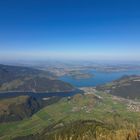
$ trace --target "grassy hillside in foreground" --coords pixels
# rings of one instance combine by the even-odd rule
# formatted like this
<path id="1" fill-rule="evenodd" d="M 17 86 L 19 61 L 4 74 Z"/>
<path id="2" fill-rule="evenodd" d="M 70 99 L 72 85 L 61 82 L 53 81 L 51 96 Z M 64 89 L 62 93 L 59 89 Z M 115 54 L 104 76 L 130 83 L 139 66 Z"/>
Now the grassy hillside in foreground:
<path id="1" fill-rule="evenodd" d="M 78 94 L 70 98 L 71 97 L 61 99 L 60 101 L 54 104 L 48 106 L 42 109 L 31 117 L 30 119 L 26 119 L 22 121 L 9 123 L 4 123 L 0 125 L 0 140 L 8 140 L 18 136 L 25 136 L 27 135 L 40 133 L 46 128 L 53 124 L 57 124 L 59 122 L 63 122 L 63 124 L 73 122 L 79 120 L 94 120 L 107 124 L 108 127 L 113 126 L 113 128 L 117 130 L 117 134 L 118 133 L 129 130 L 131 131 L 140 129 L 140 112 L 137 112 L 129 109 L 126 101 L 118 100 L 117 100 L 112 96 L 107 94 L 99 93 L 95 93 L 97 94 L 92 94 L 82 95 Z M 62 140 L 57 138 L 56 140 Z"/>
<path id="2" fill-rule="evenodd" d="M 113 125 L 109 125 L 98 121 L 90 120 L 83 120 L 85 121 L 80 120 L 79 121 L 75 121 L 70 123 L 65 124 L 61 123 L 56 124 L 45 129 L 40 133 L 33 135 L 26 136 L 14 138 L 13 140 L 138 140 L 140 139 L 140 135 L 139 131 L 135 130 L 133 127 L 129 129 L 119 128 L 121 129 L 116 129 Z"/>

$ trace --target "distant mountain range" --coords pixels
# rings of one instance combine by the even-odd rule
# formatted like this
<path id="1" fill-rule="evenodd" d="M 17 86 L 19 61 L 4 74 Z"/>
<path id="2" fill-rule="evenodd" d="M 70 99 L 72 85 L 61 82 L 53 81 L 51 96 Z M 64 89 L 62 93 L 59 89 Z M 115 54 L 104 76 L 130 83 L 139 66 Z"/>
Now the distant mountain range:
<path id="1" fill-rule="evenodd" d="M 52 75 L 49 72 L 35 69 L 33 68 L 24 67 L 14 66 L 0 65 L 0 92 L 21 92 L 58 92 L 70 91 L 74 89 L 74 88 L 71 84 L 58 80 Z"/>

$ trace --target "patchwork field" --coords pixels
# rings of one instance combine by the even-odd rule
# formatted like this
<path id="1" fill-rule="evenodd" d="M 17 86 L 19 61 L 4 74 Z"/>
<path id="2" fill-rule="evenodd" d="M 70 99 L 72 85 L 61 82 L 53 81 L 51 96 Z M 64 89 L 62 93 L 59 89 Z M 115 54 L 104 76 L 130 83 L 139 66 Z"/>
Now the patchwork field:
<path id="1" fill-rule="evenodd" d="M 78 94 L 72 97 L 66 97 L 62 99 L 58 102 L 48 106 L 42 109 L 31 117 L 31 118 L 16 122 L 8 123 L 2 123 L 0 126 L 0 139 L 3 140 L 9 140 L 15 137 L 20 136 L 28 135 L 32 134 L 41 133 L 44 129 L 53 124 L 61 123 L 63 124 L 73 122 L 79 120 L 94 120 L 98 122 L 98 121 L 106 124 L 107 125 L 112 125 L 117 129 L 132 129 L 132 125 L 135 130 L 140 128 L 140 112 L 138 112 L 134 110 L 130 110 L 129 107 L 129 102 L 131 102 L 131 100 L 124 99 L 122 98 L 118 98 L 114 96 L 92 90 L 90 90 L 90 94 L 87 88 L 85 88 L 85 93 L 84 95 L 80 94 Z"/>

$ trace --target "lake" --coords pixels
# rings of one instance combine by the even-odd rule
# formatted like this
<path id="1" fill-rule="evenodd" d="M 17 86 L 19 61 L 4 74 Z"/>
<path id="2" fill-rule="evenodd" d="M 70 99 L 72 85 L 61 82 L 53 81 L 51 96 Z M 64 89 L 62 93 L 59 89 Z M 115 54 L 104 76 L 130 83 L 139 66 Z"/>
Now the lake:
<path id="1" fill-rule="evenodd" d="M 94 75 L 92 78 L 87 79 L 83 79 L 77 80 L 69 76 L 64 76 L 60 78 L 59 79 L 72 84 L 73 85 L 78 88 L 79 87 L 87 87 L 101 85 L 112 81 L 122 77 L 122 76 L 127 75 L 140 75 L 140 71 L 136 70 L 138 71 L 129 71 L 113 72 L 103 72 L 92 70 L 87 70 L 89 71 L 84 71 L 90 73 Z M 63 92 L 47 93 L 39 93 L 25 92 L 27 93 L 23 92 L 12 92 L 4 93 L 0 93 L 0 99 L 7 98 L 15 97 L 18 96 L 22 95 L 26 95 L 38 98 L 42 98 L 55 96 L 64 97 L 72 96 L 78 93 L 82 93 L 83 92 L 77 89 L 75 91 L 67 92 Z"/>
<path id="2" fill-rule="evenodd" d="M 81 90 L 77 89 L 76 90 L 68 92 L 61 92 L 47 93 L 40 93 L 26 92 L 9 92 L 5 93 L 7 92 L 3 93 L 0 93 L 0 99 L 10 98 L 20 96 L 26 96 L 26 95 L 34 97 L 40 99 L 48 97 L 54 97 L 52 96 L 63 97 L 67 97 L 72 96 L 78 93 L 82 93 L 81 94 L 83 93 Z"/>
<path id="3" fill-rule="evenodd" d="M 86 79 L 79 79 L 81 80 L 77 79 L 79 80 L 73 78 L 69 76 L 64 76 L 59 78 L 59 79 L 72 84 L 73 85 L 77 87 L 84 87 L 95 86 L 104 84 L 120 78 L 125 75 L 140 75 L 140 70 L 130 70 L 126 71 L 114 72 L 104 72 L 93 70 L 86 70 L 88 71 L 84 71 L 90 73 L 94 75 L 92 78 Z"/>

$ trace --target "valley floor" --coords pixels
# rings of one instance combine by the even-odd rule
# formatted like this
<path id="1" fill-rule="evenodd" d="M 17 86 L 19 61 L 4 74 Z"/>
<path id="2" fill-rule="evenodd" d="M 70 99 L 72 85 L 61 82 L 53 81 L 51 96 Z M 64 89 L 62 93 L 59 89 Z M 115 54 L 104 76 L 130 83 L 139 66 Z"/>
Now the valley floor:
<path id="1" fill-rule="evenodd" d="M 63 133 L 59 131 L 55 131 L 56 129 L 54 128 L 62 127 L 61 129 L 63 130 L 67 124 L 76 124 L 73 122 L 76 122 L 80 120 L 82 121 L 86 121 L 86 120 L 99 122 L 109 129 L 111 128 L 112 129 L 108 132 L 114 132 L 118 134 L 118 138 L 120 135 L 120 139 L 111 139 L 114 140 L 124 140 L 123 135 L 127 136 L 131 134 L 137 135 L 140 129 L 140 113 L 139 106 L 140 108 L 140 103 L 134 101 L 111 95 L 101 92 L 98 91 L 93 88 L 89 88 L 85 87 L 86 88 L 81 88 L 86 93 L 82 94 L 78 94 L 78 92 L 75 96 L 62 98 L 61 100 L 46 107 L 45 107 L 36 113 L 30 118 L 25 119 L 21 121 L 5 123 L 1 123 L 0 128 L 0 140 L 8 140 L 21 136 L 25 136 L 33 134 L 33 135 L 37 135 L 37 133 L 40 133 L 42 139 L 42 133 L 53 125 L 53 128 L 51 132 L 46 132 L 48 137 L 50 137 L 57 132 L 58 136 L 60 136 L 59 134 L 63 134 Z M 106 132 L 103 131 L 104 129 L 100 133 L 106 133 L 104 134 L 109 135 L 109 133 L 105 131 Z M 48 139 L 51 140 L 61 140 L 57 136 L 56 139 Z M 70 134 L 66 131 L 64 135 L 68 135 Z M 74 126 L 74 130 L 80 129 L 76 127 Z M 87 129 L 85 129 L 83 133 L 85 134 Z M 73 132 L 71 132 L 70 135 L 73 135 Z M 82 134 L 81 133 L 80 131 L 78 135 Z M 86 140 L 91 140 L 91 138 L 90 138 Z M 71 139 L 74 140 L 79 140 L 77 139 Z M 104 139 L 105 140 L 110 140 L 108 139 Z M 68 126 L 68 130 L 69 132 L 69 128 Z M 63 140 L 67 140 L 65 139 L 61 139 Z M 99 140 L 103 140 L 103 139 L 99 139 Z M 94 126 L 94 124 L 91 125 Z M 98 130 L 97 133 L 99 132 Z M 84 140 L 86 139 L 81 139 Z M 127 139 L 130 140 L 132 139 Z"/>

